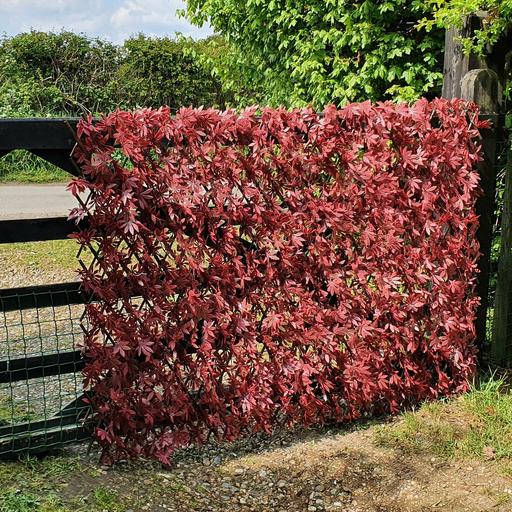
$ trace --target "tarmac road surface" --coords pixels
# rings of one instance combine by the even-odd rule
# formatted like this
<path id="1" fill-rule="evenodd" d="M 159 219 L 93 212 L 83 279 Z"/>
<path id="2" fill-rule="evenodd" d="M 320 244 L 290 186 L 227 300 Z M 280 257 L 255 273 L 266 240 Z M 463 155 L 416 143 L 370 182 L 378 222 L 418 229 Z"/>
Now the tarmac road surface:
<path id="1" fill-rule="evenodd" d="M 33 184 L 9 184 L 7 185 L 0 185 L 0 220 L 67 216 L 69 210 L 77 206 L 77 202 L 70 192 L 66 191 L 66 184 Z"/>

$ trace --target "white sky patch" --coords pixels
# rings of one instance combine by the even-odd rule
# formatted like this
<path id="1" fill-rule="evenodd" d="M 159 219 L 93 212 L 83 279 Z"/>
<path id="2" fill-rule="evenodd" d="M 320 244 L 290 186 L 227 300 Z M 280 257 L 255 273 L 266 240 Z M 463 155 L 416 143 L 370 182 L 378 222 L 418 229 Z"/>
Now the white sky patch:
<path id="1" fill-rule="evenodd" d="M 210 27 L 199 28 L 192 25 L 186 20 L 177 16 L 177 11 L 185 6 L 184 0 L 0 0 L 0 33 L 12 35 L 32 29 L 47 31 L 68 30 L 85 33 L 90 36 L 98 36 L 119 43 L 132 35 L 142 33 L 152 36 L 174 36 L 176 32 L 196 38 L 206 37 L 213 33 Z"/>

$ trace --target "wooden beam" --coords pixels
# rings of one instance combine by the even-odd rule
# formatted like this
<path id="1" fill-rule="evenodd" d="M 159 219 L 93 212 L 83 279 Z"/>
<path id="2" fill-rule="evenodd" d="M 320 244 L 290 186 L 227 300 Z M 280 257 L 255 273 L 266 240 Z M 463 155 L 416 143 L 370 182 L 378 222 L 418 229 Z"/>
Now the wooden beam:
<path id="1" fill-rule="evenodd" d="M 50 149 L 31 149 L 30 152 L 43 159 L 75 176 L 79 176 L 79 169 L 77 165 L 73 160 L 68 150 Z"/>
<path id="2" fill-rule="evenodd" d="M 478 264 L 479 272 L 477 284 L 477 293 L 481 300 L 475 323 L 477 345 L 480 350 L 480 363 L 486 362 L 488 354 L 487 315 L 489 303 L 490 258 L 495 212 L 496 165 L 497 140 L 502 134 L 502 94 L 505 75 L 505 63 L 507 58 L 502 50 L 503 41 L 498 42 L 496 46 L 487 48 L 483 55 L 465 54 L 460 43 L 461 38 L 470 37 L 480 28 L 486 16 L 486 12 L 481 12 L 466 18 L 461 29 L 449 29 L 446 33 L 443 89 L 442 96 L 448 98 L 459 97 L 476 103 L 480 108 L 482 117 L 488 117 L 492 122 L 492 128 L 481 132 L 482 138 L 481 144 L 484 160 L 479 164 L 480 182 L 483 193 L 476 203 L 476 212 L 479 217 L 479 227 L 477 233 L 481 255 Z"/>
<path id="3" fill-rule="evenodd" d="M 51 218 L 27 219 L 5 220 L 0 220 L 0 243 L 10 243 L 40 241 L 68 239 L 69 235 L 78 229 L 74 221 L 70 221 L 65 217 L 53 217 Z"/>
<path id="4" fill-rule="evenodd" d="M 31 433 L 55 428 L 75 424 L 81 419 L 85 417 L 86 413 L 90 410 L 90 405 L 83 403 L 78 406 L 76 402 L 86 395 L 80 395 L 82 396 L 72 402 L 75 406 L 75 407 L 62 411 L 48 419 L 29 422 L 25 421 L 22 423 L 0 426 L 0 443 L 4 440 L 1 438 L 16 436 L 23 433 Z"/>
<path id="5" fill-rule="evenodd" d="M 0 460 L 16 460 L 22 455 L 48 452 L 55 448 L 59 448 L 66 444 L 73 443 L 91 438 L 91 435 L 94 429 L 92 422 L 83 422 L 77 423 L 72 417 L 62 419 L 28 423 L 22 425 L 25 428 L 16 434 L 10 436 L 8 431 L 5 436 L 1 435 L 1 430 L 9 427 L 0 427 Z"/>
<path id="6" fill-rule="evenodd" d="M 0 151 L 10 151 L 14 149 L 39 150 L 68 150 L 68 155 L 76 144 L 75 135 L 78 118 L 63 118 L 55 119 L 37 118 L 35 119 L 0 119 Z"/>
<path id="7" fill-rule="evenodd" d="M 511 355 L 512 339 L 510 332 L 512 328 L 511 320 L 512 310 L 512 151 L 508 148 L 503 199 L 503 208 L 501 220 L 501 236 L 494 308 L 492 340 L 490 359 L 494 366 L 506 366 Z"/>
<path id="8" fill-rule="evenodd" d="M 84 296 L 80 290 L 80 282 L 69 282 L 63 283 L 44 285 L 12 288 L 0 290 L 0 310 L 5 312 L 50 307 L 57 307 L 70 304 L 81 304 L 85 302 Z"/>
<path id="9" fill-rule="evenodd" d="M 450 99 L 461 97 L 461 90 L 462 80 L 468 71 L 472 69 L 483 68 L 488 67 L 480 56 L 465 54 L 460 44 L 460 38 L 470 36 L 476 29 L 480 27 L 482 22 L 480 16 L 469 16 L 465 20 L 462 28 L 452 28 L 446 31 L 445 41 L 444 64 L 444 74 L 442 92 L 442 97 Z"/>
<path id="10" fill-rule="evenodd" d="M 67 351 L 69 352 L 52 353 L 14 359 L 4 360 L 0 360 L 0 383 L 9 383 L 45 377 L 79 372 L 84 368 L 85 364 L 80 351 Z"/>
<path id="11" fill-rule="evenodd" d="M 481 132 L 482 138 L 481 142 L 483 159 L 478 165 L 480 177 L 480 183 L 483 193 L 478 199 L 475 207 L 479 220 L 479 226 L 476 234 L 480 247 L 481 255 L 478 262 L 479 271 L 476 291 L 480 298 L 480 304 L 477 311 L 477 317 L 475 322 L 477 347 L 479 348 L 481 361 L 486 354 L 488 297 L 489 291 L 491 251 L 495 210 L 496 172 L 496 156 L 497 138 L 501 128 L 499 124 L 499 118 L 497 116 L 492 128 Z M 466 73 L 461 84 L 461 97 L 478 105 L 484 115 L 499 114 L 501 102 L 499 79 L 497 74 L 492 69 L 475 69 Z"/>

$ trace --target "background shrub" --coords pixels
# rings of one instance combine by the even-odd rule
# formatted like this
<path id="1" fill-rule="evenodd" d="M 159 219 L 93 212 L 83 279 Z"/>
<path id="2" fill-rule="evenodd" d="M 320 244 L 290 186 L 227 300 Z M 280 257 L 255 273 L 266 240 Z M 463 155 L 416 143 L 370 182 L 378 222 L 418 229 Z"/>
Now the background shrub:
<path id="1" fill-rule="evenodd" d="M 214 78 L 211 71 L 200 57 L 209 46 L 209 40 L 198 42 L 186 39 L 150 38 L 142 35 L 129 39 L 120 47 L 107 41 L 70 32 L 50 33 L 33 31 L 10 37 L 4 37 L 0 43 L 0 117 L 42 116 L 79 116 L 85 113 L 97 114 L 110 112 L 119 107 L 127 109 L 167 105 L 173 108 L 184 106 L 224 106 L 227 98 L 218 79 Z"/>

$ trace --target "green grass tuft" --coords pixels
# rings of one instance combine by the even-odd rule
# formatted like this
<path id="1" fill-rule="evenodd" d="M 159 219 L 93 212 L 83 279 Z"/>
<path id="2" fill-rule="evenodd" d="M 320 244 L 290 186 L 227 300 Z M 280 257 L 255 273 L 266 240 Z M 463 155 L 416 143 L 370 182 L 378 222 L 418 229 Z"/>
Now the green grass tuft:
<path id="1" fill-rule="evenodd" d="M 104 510 L 106 512 L 123 512 L 125 509 L 124 505 L 119 501 L 119 496 L 117 492 L 107 489 L 103 487 L 97 487 L 94 492 L 94 498 L 96 503 L 96 507 L 100 510 Z"/>
<path id="2" fill-rule="evenodd" d="M 0 495 L 0 512 L 34 512 L 38 510 L 40 505 L 40 500 L 32 494 L 15 491 L 9 491 Z"/>
<path id="3" fill-rule="evenodd" d="M 413 452 L 435 454 L 442 457 L 462 457 L 501 460 L 505 463 L 507 459 L 512 457 L 512 394 L 502 379 L 490 378 L 477 388 L 473 388 L 469 393 L 455 399 L 425 404 L 417 411 L 404 414 L 399 422 L 376 428 L 376 443 L 382 446 L 394 447 Z"/>
<path id="4" fill-rule="evenodd" d="M 4 396 L 0 395 L 0 425 L 12 423 L 14 424 L 20 422 L 33 420 L 36 416 L 30 407 L 23 401 L 12 400 L 10 396 Z"/>
<path id="5" fill-rule="evenodd" d="M 44 183 L 65 182 L 70 181 L 70 174 L 65 171 L 34 155 L 24 150 L 17 150 L 11 152 L 0 159 L 0 183 Z"/>

